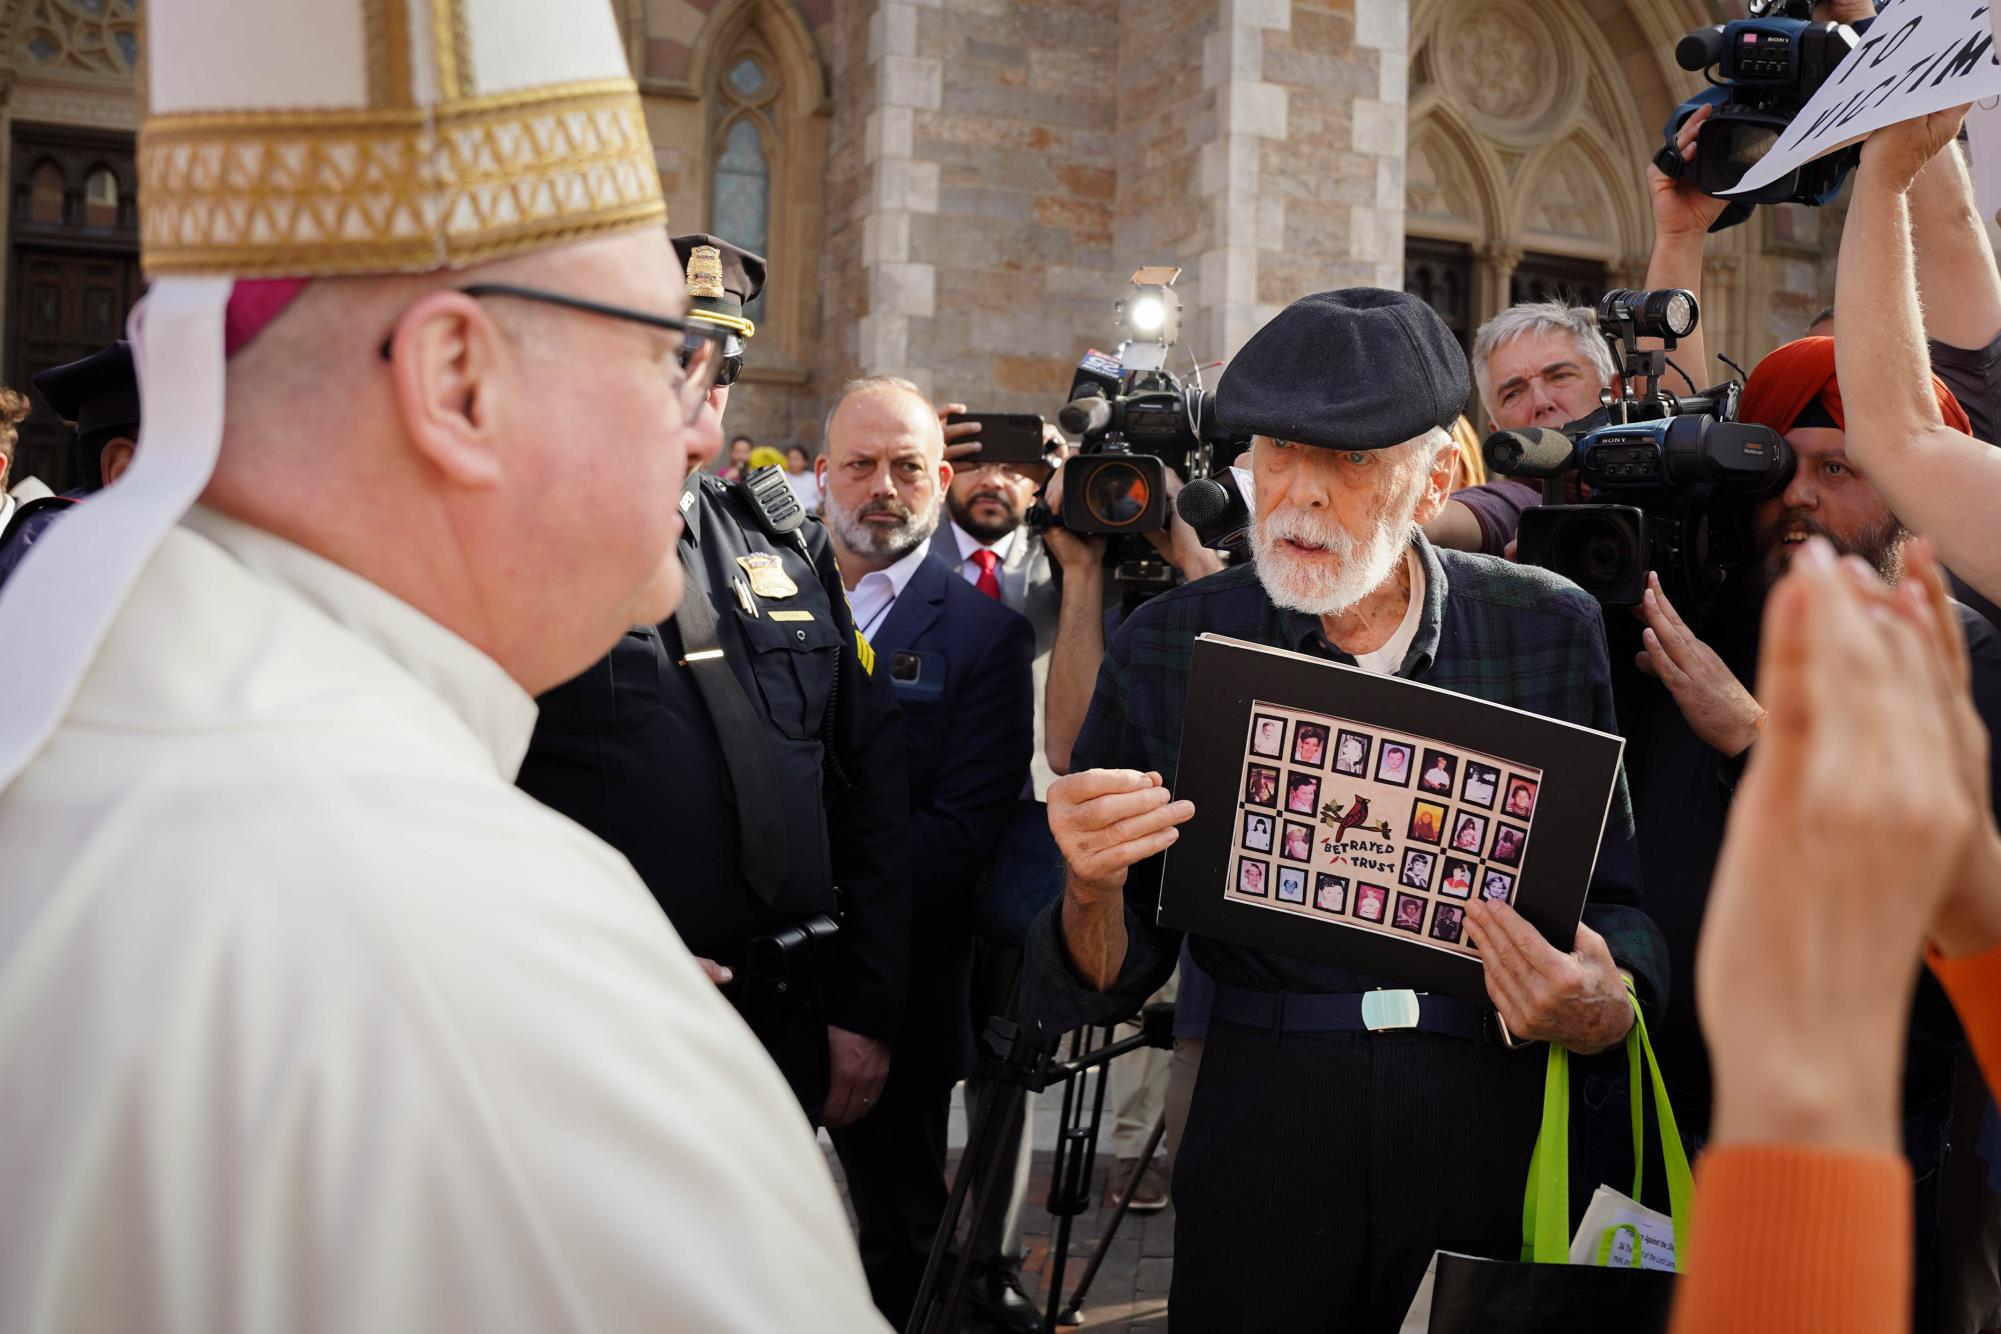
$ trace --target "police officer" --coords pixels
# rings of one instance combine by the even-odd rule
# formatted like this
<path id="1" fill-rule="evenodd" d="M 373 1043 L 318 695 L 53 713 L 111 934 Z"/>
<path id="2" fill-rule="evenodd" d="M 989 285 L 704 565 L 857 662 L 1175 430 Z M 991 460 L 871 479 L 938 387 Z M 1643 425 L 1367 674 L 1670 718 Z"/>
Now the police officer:
<path id="1" fill-rule="evenodd" d="M 854 627 L 824 529 L 801 514 L 778 468 L 736 483 L 694 472 L 680 502 L 686 526 L 679 548 L 688 590 L 674 621 L 632 628 L 607 658 L 540 699 L 540 717 L 519 781 L 526 791 L 589 828 L 627 856 L 691 950 L 700 956 L 784 1072 L 810 1118 L 839 1126 L 867 1114 L 888 1072 L 888 1037 L 900 1011 L 909 944 L 907 797 L 901 725 L 887 671 Z M 762 288 L 765 261 L 713 236 L 673 238 L 687 271 L 690 317 L 727 329 L 726 364 L 709 404 L 721 416 L 755 327 L 743 310 Z"/>
<path id="2" fill-rule="evenodd" d="M 4 581 L 32 547 L 72 504 L 116 480 L 132 460 L 140 419 L 139 391 L 129 342 L 119 341 L 87 357 L 37 373 L 32 382 L 50 408 L 74 427 L 73 459 L 80 486 L 60 496 L 44 496 L 18 505 L 0 533 L 0 581 Z"/>

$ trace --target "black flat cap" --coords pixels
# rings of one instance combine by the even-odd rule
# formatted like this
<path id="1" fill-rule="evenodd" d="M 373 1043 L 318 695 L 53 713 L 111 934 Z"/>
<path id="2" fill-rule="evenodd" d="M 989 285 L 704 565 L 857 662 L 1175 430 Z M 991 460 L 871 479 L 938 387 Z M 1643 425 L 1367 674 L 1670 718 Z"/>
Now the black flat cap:
<path id="1" fill-rule="evenodd" d="M 755 324 L 744 316 L 744 308 L 761 293 L 766 277 L 766 259 L 712 235 L 697 233 L 670 238 L 686 274 L 691 319 L 723 327 L 734 336 L 727 351 L 734 356 L 742 352 L 742 341 L 754 336 Z"/>
<path id="2" fill-rule="evenodd" d="M 1406 293 L 1374 288 L 1353 288 L 1310 295 L 1293 302 L 1257 332 L 1235 356 L 1216 387 L 1217 418 L 1228 431 L 1344 450 L 1369 450 L 1392 447 L 1436 427 L 1448 428 L 1465 409 L 1470 390 L 1468 363 L 1456 339 L 1429 305 Z"/>
<path id="3" fill-rule="evenodd" d="M 65 420 L 75 424 L 78 441 L 86 447 L 96 447 L 119 435 L 136 435 L 141 418 L 139 391 L 129 342 L 119 341 L 81 360 L 42 371 L 31 378 L 49 406 Z"/>

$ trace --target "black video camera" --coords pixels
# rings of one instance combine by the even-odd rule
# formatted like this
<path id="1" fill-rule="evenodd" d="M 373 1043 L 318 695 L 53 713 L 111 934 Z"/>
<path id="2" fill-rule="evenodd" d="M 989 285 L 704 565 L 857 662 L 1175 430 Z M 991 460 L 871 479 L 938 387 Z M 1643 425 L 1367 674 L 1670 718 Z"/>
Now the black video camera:
<path id="1" fill-rule="evenodd" d="M 1168 371 L 1120 372 L 1116 362 L 1094 350 L 1081 361 L 1069 400 L 1057 416 L 1063 430 L 1083 437 L 1080 453 L 1064 463 L 1061 526 L 1081 534 L 1142 534 L 1166 529 L 1170 521 L 1165 470 L 1170 467 L 1185 481 L 1206 474 L 1205 449 L 1224 448 L 1226 463 L 1244 444 L 1216 423 L 1213 393 L 1182 384 Z"/>
<path id="2" fill-rule="evenodd" d="M 1858 43 L 1857 32 L 1846 24 L 1810 21 L 1814 0 L 1747 0 L 1751 17 L 1695 30 L 1677 45 L 1676 60 L 1687 71 L 1705 73 L 1714 86 L 1676 108 L 1664 131 L 1665 144 L 1654 163 L 1671 178 L 1689 177 L 1698 190 L 1721 198 L 1776 145 L 1794 118 Z M 1793 202 L 1817 206 L 1833 199 L 1859 160 L 1860 146 L 1852 146 L 1803 165 L 1755 192 L 1734 197 L 1715 230 L 1743 221 L 1754 205 Z M 1717 109 L 1699 131 L 1693 161 L 1684 160 L 1676 149 L 1677 136 L 1687 119 L 1705 104 Z"/>
<path id="3" fill-rule="evenodd" d="M 1736 380 L 1686 398 L 1659 389 L 1669 349 L 1694 329 L 1698 313 L 1692 293 L 1668 289 L 1650 292 L 1613 291 L 1598 306 L 1598 327 L 1624 365 L 1623 392 L 1604 391 L 1601 410 L 1559 432 L 1540 429 L 1496 432 L 1483 445 L 1489 467 L 1502 475 L 1543 480 L 1548 504 L 1522 512 L 1515 559 L 1550 569 L 1576 582 L 1604 605 L 1632 605 L 1642 600 L 1650 568 L 1659 574 L 1668 597 L 1700 617 L 1729 577 L 1753 560 L 1752 507 L 1783 490 L 1794 470 L 1791 451 L 1775 430 L 1735 420 L 1742 386 Z M 1574 469 L 1589 503 L 1559 504 L 1563 475 Z M 1640 338 L 1658 338 L 1667 346 L 1641 352 Z M 1649 386 L 1643 397 L 1636 387 L 1642 378 Z"/>

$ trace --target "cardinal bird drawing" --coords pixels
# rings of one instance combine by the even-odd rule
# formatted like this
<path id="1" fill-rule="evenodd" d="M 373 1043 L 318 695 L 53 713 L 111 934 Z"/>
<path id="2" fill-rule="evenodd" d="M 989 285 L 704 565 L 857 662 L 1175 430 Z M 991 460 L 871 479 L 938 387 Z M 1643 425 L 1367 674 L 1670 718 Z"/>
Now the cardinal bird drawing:
<path id="1" fill-rule="evenodd" d="M 1343 810 L 1333 802 L 1324 802 L 1319 816 L 1322 822 L 1335 825 L 1334 834 L 1328 850 L 1337 849 L 1342 845 L 1348 832 L 1354 829 L 1363 828 L 1369 814 L 1370 806 L 1367 797 L 1357 794 L 1347 809 Z M 1379 833 L 1387 840 L 1390 832 L 1388 824 L 1385 820 L 1379 826 Z"/>

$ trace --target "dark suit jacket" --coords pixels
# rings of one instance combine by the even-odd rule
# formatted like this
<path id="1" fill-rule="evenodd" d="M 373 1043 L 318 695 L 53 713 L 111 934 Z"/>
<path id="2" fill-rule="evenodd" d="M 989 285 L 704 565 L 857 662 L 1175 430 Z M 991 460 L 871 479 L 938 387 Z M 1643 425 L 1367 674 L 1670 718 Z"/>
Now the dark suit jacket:
<path id="1" fill-rule="evenodd" d="M 911 954 L 905 1010 L 894 1044 L 893 1066 L 948 1081 L 970 1072 L 974 1054 L 969 998 L 974 900 L 981 876 L 1026 781 L 1032 744 L 1034 637 L 1027 620 L 973 588 L 937 561 L 921 561 L 874 637 L 879 673 L 887 661 L 904 720 L 910 800 Z"/>

